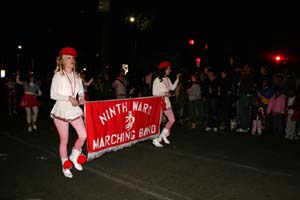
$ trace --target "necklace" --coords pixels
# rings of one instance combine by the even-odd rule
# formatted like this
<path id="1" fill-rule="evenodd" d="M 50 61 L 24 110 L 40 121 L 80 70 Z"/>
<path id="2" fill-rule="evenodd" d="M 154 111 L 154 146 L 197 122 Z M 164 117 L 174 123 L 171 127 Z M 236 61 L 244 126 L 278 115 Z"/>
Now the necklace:
<path id="1" fill-rule="evenodd" d="M 170 84 L 167 77 L 164 77 L 163 81 L 168 91 L 170 90 Z"/>
<path id="2" fill-rule="evenodd" d="M 68 72 L 67 74 L 64 70 L 64 72 L 68 79 L 71 86 L 72 95 L 74 98 L 76 85 L 75 75 L 73 72 L 74 84 L 74 88 L 72 82 L 69 76 L 68 77 Z"/>

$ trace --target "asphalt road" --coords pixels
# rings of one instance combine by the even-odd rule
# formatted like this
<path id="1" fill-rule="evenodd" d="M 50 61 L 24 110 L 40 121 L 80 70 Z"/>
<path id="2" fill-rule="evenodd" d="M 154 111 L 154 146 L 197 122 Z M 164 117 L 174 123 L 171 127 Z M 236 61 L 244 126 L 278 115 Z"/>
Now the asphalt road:
<path id="1" fill-rule="evenodd" d="M 300 196 L 300 141 L 289 141 L 279 138 L 274 139 L 270 136 L 256 137 L 245 134 L 232 133 L 228 134 L 209 133 L 199 129 L 193 130 L 174 126 L 170 140 L 172 144 L 159 148 L 154 147 L 149 140 L 138 143 L 130 147 L 113 152 L 109 152 L 96 159 L 89 161 L 81 172 L 72 169 L 74 177 L 70 179 L 64 177 L 61 171 L 61 165 L 58 154 L 58 136 L 49 115 L 49 109 L 45 106 L 40 109 L 39 124 L 39 131 L 28 133 L 25 126 L 25 112 L 21 109 L 18 115 L 13 117 L 7 117 L 4 111 L 1 115 L 0 140 L 0 200 L 7 200 L 86 200 L 223 200 L 298 200 Z M 73 144 L 75 132 L 71 129 L 70 145 Z"/>

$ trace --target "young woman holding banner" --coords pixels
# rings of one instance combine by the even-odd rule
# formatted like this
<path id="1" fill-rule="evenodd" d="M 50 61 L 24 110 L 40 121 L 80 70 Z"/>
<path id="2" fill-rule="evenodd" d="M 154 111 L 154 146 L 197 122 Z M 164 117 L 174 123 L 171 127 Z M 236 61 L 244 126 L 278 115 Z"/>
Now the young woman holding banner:
<path id="1" fill-rule="evenodd" d="M 170 61 L 162 61 L 158 66 L 158 71 L 157 76 L 154 80 L 153 83 L 152 92 L 153 96 L 163 96 L 163 113 L 167 118 L 168 120 L 158 137 L 154 139 L 153 140 L 152 142 L 154 146 L 159 147 L 164 147 L 161 143 L 162 139 L 166 144 L 170 144 L 170 141 L 167 139 L 170 135 L 170 130 L 173 125 L 175 121 L 175 117 L 172 108 L 171 103 L 169 97 L 173 95 L 173 91 L 174 91 L 178 84 L 180 79 L 181 73 L 176 74 L 176 80 L 173 84 L 169 77 L 171 70 L 172 65 Z"/>
<path id="2" fill-rule="evenodd" d="M 51 116 L 53 119 L 59 135 L 60 141 L 59 148 L 59 152 L 62 164 L 62 171 L 65 176 L 69 178 L 74 177 L 70 170 L 74 166 L 79 171 L 83 170 L 82 165 L 86 162 L 86 158 L 84 154 L 82 154 L 82 148 L 86 140 L 87 135 L 83 117 L 83 112 L 80 106 L 84 104 L 84 89 L 82 80 L 76 70 L 76 61 L 77 53 L 75 49 L 71 47 L 66 47 L 61 49 L 56 61 L 56 68 L 52 79 L 50 91 L 50 98 L 56 101 L 51 111 Z M 72 149 L 72 153 L 68 159 L 68 156 L 69 127 L 70 123 L 75 130 L 78 136 Z"/>

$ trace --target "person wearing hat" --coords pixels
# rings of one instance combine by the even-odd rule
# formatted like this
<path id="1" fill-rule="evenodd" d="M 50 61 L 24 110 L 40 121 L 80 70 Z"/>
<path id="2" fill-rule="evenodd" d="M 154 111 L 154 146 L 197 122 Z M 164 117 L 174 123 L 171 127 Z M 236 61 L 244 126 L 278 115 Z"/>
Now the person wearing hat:
<path id="1" fill-rule="evenodd" d="M 172 96 L 172 90 L 173 92 L 176 88 L 178 84 L 180 79 L 181 73 L 176 74 L 176 80 L 173 84 L 169 77 L 171 70 L 172 65 L 170 61 L 162 61 L 158 66 L 158 72 L 156 77 L 153 82 L 152 91 L 152 95 L 155 96 L 163 96 L 163 113 L 167 118 L 168 120 L 158 137 L 154 139 L 153 140 L 152 142 L 154 146 L 159 147 L 164 147 L 161 143 L 163 140 L 165 144 L 170 144 L 170 141 L 167 139 L 170 135 L 170 130 L 175 121 L 175 117 L 172 108 L 171 103 L 169 97 Z"/>
<path id="2" fill-rule="evenodd" d="M 83 170 L 82 164 L 86 163 L 86 156 L 82 152 L 82 147 L 86 140 L 87 135 L 83 117 L 83 109 L 79 106 L 84 104 L 84 89 L 82 80 L 76 70 L 76 63 L 77 53 L 75 49 L 71 47 L 64 47 L 59 52 L 59 54 L 56 60 L 56 68 L 52 80 L 50 90 L 50 98 L 56 101 L 51 111 L 50 115 L 53 120 L 59 135 L 60 140 L 59 147 L 59 152 L 62 164 L 62 171 L 65 177 L 72 178 L 73 176 L 71 169 L 73 166 L 79 171 Z M 68 157 L 69 124 L 73 127 L 78 136 L 73 146 L 71 155 Z"/>

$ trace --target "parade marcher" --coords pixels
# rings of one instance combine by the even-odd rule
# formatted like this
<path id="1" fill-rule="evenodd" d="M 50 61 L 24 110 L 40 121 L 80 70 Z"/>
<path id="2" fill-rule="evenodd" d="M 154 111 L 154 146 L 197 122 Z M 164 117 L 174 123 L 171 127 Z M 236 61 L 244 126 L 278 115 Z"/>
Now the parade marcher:
<path id="1" fill-rule="evenodd" d="M 40 103 L 36 96 L 42 96 L 42 92 L 39 86 L 35 83 L 35 79 L 33 74 L 31 72 L 28 76 L 26 81 L 21 81 L 19 72 L 17 72 L 16 81 L 19 84 L 23 86 L 24 90 L 24 91 L 23 95 L 19 104 L 19 106 L 24 108 L 26 112 L 26 114 L 27 128 L 28 132 L 32 132 L 33 129 L 37 131 L 37 122 L 38 114 Z"/>
<path id="2" fill-rule="evenodd" d="M 70 170 L 74 166 L 79 171 L 83 170 L 82 164 L 86 163 L 86 156 L 82 152 L 82 148 L 85 143 L 87 135 L 83 117 L 83 109 L 79 106 L 84 104 L 84 89 L 82 80 L 76 70 L 76 63 L 77 53 L 75 49 L 71 47 L 64 47 L 59 51 L 59 55 L 56 60 L 56 68 L 52 79 L 50 91 L 50 98 L 56 101 L 51 111 L 51 116 L 57 129 L 60 138 L 59 151 L 62 164 L 62 170 L 64 175 L 69 178 L 73 176 Z M 72 152 L 68 160 L 68 151 L 69 129 L 70 124 L 75 130 L 78 136 L 72 148 Z"/>
<path id="3" fill-rule="evenodd" d="M 170 61 L 162 61 L 158 66 L 158 71 L 157 76 L 154 80 L 153 82 L 152 93 L 153 96 L 163 96 L 163 104 L 164 102 L 163 110 L 163 114 L 167 117 L 167 121 L 159 136 L 152 141 L 153 145 L 157 147 L 163 147 L 163 146 L 160 142 L 163 140 L 166 144 L 170 144 L 170 141 L 166 138 L 170 136 L 170 130 L 175 121 L 175 117 L 172 108 L 171 103 L 169 97 L 173 96 L 173 92 L 176 88 L 180 79 L 181 73 L 176 74 L 176 80 L 172 85 L 172 83 L 169 77 L 171 70 L 172 65 Z"/>

